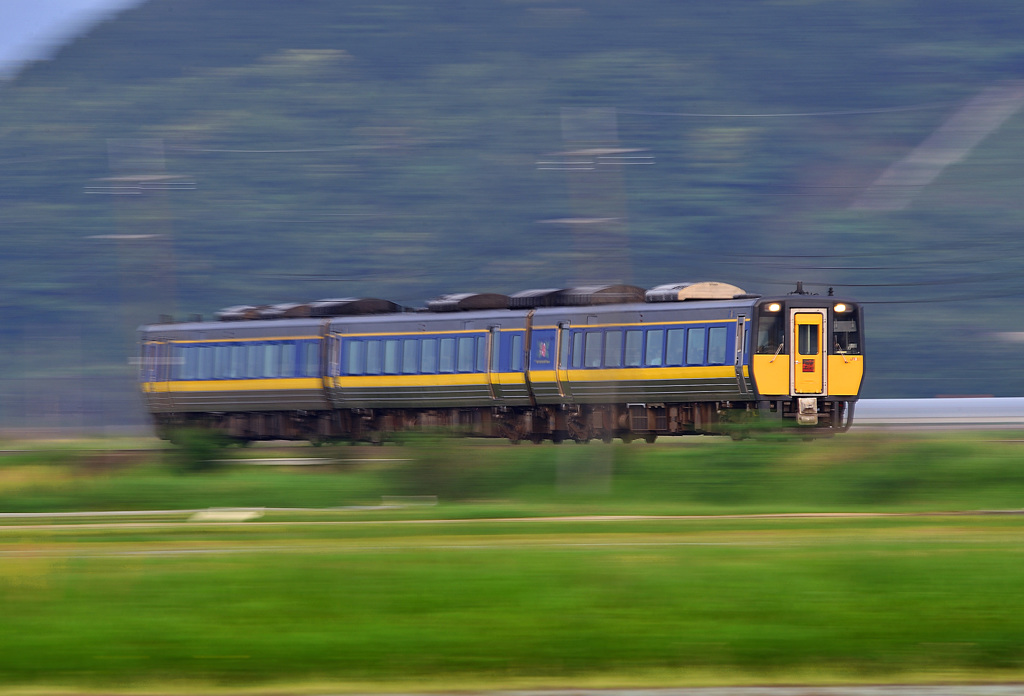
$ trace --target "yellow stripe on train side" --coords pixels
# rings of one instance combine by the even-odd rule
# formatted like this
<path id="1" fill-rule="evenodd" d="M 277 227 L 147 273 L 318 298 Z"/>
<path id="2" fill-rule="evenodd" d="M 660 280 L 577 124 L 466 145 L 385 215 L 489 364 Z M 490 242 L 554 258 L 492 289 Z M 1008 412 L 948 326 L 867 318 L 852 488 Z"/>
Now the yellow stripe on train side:
<path id="1" fill-rule="evenodd" d="M 582 369 L 569 369 L 568 374 L 568 380 L 572 382 L 601 381 L 646 381 L 684 379 L 735 379 L 736 371 L 734 366 L 694 366 L 696 367 L 640 368 Z"/>
<path id="2" fill-rule="evenodd" d="M 736 379 L 736 371 L 734 366 L 705 366 L 683 367 L 669 367 L 586 369 L 569 369 L 563 380 L 569 382 L 601 382 L 616 381 L 620 382 L 639 381 L 710 379 Z M 531 382 L 539 383 L 556 381 L 554 370 L 540 370 L 529 372 Z M 742 369 L 743 377 L 750 377 L 748 368 L 745 364 Z M 566 373 L 565 369 L 558 372 Z"/>

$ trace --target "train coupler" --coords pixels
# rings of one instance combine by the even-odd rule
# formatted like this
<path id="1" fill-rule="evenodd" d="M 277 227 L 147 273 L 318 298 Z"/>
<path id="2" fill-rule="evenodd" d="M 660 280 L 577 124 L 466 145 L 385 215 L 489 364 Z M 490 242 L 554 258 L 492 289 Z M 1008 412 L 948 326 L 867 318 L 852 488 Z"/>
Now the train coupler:
<path id="1" fill-rule="evenodd" d="M 798 403 L 797 421 L 798 425 L 817 425 L 818 421 L 818 411 L 817 398 L 811 397 L 801 397 L 797 399 Z"/>

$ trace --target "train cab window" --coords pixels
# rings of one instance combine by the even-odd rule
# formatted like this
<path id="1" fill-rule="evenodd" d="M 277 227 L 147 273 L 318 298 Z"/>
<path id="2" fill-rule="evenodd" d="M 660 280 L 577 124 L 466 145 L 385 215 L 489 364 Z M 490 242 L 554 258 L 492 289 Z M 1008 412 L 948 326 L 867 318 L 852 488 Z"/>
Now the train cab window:
<path id="1" fill-rule="evenodd" d="M 643 330 L 628 330 L 625 336 L 624 363 L 625 367 L 639 367 L 642 361 L 643 343 Z"/>
<path id="2" fill-rule="evenodd" d="M 364 353 L 365 349 L 365 343 L 357 340 L 346 340 L 344 343 L 345 361 L 345 375 L 361 375 L 364 373 L 365 359 Z"/>
<path id="3" fill-rule="evenodd" d="M 667 334 L 665 356 L 665 366 L 680 366 L 684 364 L 685 329 L 679 328 L 667 330 Z"/>
<path id="4" fill-rule="evenodd" d="M 620 367 L 622 362 L 622 355 L 623 333 L 620 329 L 606 332 L 605 337 L 605 344 L 604 367 Z"/>
<path id="5" fill-rule="evenodd" d="M 774 355 L 781 352 L 784 341 L 784 330 L 785 318 L 777 311 L 772 313 L 766 308 L 762 308 L 758 320 L 756 353 L 761 354 L 767 354 Z"/>
<path id="6" fill-rule="evenodd" d="M 420 372 L 428 374 L 432 374 L 437 372 L 437 338 L 423 339 L 420 343 Z"/>
<path id="7" fill-rule="evenodd" d="M 849 312 L 849 317 L 837 315 L 833 323 L 833 354 L 850 355 L 860 355 L 862 351 L 857 322 L 853 312 Z"/>
<path id="8" fill-rule="evenodd" d="M 583 363 L 583 356 L 584 334 L 581 332 L 576 332 L 572 334 L 571 341 L 571 367 L 574 369 L 578 369 L 582 367 Z"/>
<path id="9" fill-rule="evenodd" d="M 721 365 L 726 363 L 727 333 L 726 327 L 713 327 L 708 330 L 708 350 L 707 363 L 710 365 Z"/>
<path id="10" fill-rule="evenodd" d="M 405 339 L 403 342 L 402 373 L 407 374 L 412 374 L 418 372 L 419 354 L 419 339 Z"/>
<path id="11" fill-rule="evenodd" d="M 474 370 L 476 355 L 475 337 L 469 336 L 463 336 L 458 339 L 457 363 L 459 372 L 473 372 Z"/>
<path id="12" fill-rule="evenodd" d="M 439 372 L 444 373 L 451 373 L 455 371 L 455 338 L 440 338 L 439 365 Z"/>
<path id="13" fill-rule="evenodd" d="M 705 356 L 705 332 L 704 328 L 688 328 L 687 333 L 686 365 L 693 365 L 703 364 Z"/>
<path id="14" fill-rule="evenodd" d="M 511 352 L 510 369 L 513 371 L 522 371 L 523 367 L 523 336 L 519 334 L 513 334 L 511 341 Z"/>
<path id="15" fill-rule="evenodd" d="M 584 360 L 584 367 L 589 368 L 596 368 L 601 366 L 602 333 L 598 331 L 594 331 L 585 333 Z"/>
<path id="16" fill-rule="evenodd" d="M 384 374 L 397 374 L 399 370 L 399 348 L 400 341 L 396 339 L 384 340 L 384 349 L 383 370 Z"/>
<path id="17" fill-rule="evenodd" d="M 660 329 L 655 330 L 647 330 L 646 335 L 645 355 L 644 366 L 659 367 L 663 365 L 664 339 L 665 330 Z"/>

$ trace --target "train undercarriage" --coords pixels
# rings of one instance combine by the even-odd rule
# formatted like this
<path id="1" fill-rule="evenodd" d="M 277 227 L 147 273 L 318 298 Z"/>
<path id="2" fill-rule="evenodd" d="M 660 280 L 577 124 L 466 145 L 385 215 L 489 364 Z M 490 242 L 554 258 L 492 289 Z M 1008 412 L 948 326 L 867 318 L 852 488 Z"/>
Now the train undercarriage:
<path id="1" fill-rule="evenodd" d="M 852 422 L 854 402 L 817 399 L 785 399 L 753 402 L 699 402 L 679 404 L 605 404 L 516 408 L 488 407 L 436 409 L 354 409 L 346 410 L 219 413 L 154 413 L 155 426 L 159 437 L 173 441 L 176 429 L 195 428 L 215 431 L 239 442 L 275 440 L 304 440 L 317 444 L 338 441 L 381 443 L 403 431 L 439 429 L 463 436 L 504 438 L 514 444 L 526 441 L 535 443 L 572 441 L 583 444 L 597 439 L 610 444 L 616 438 L 628 443 L 639 438 L 652 443 L 660 436 L 699 435 L 705 434 L 728 435 L 738 440 L 765 431 L 775 432 L 792 426 L 802 436 L 825 436 L 848 430 Z"/>

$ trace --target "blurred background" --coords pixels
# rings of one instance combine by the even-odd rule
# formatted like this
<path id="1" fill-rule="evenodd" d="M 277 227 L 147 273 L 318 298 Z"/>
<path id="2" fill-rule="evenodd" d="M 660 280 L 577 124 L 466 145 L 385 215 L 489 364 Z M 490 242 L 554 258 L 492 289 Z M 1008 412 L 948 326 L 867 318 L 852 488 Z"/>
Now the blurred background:
<path id="1" fill-rule="evenodd" d="M 137 326 L 165 316 L 210 316 L 221 307 L 359 296 L 417 305 L 442 292 L 502 292 L 601 281 L 651 285 L 717 279 L 763 294 L 790 292 L 797 284 L 867 302 L 867 398 L 1024 394 L 1024 372 L 1016 357 L 1024 337 L 1021 185 L 1024 180 L 1024 8 L 1015 0 L 890 0 L 886 2 L 669 0 L 495 0 L 480 2 L 200 0 L 94 1 L 7 2 L 0 62 L 0 428 L 103 427 L 144 424 L 131 364 Z"/>

